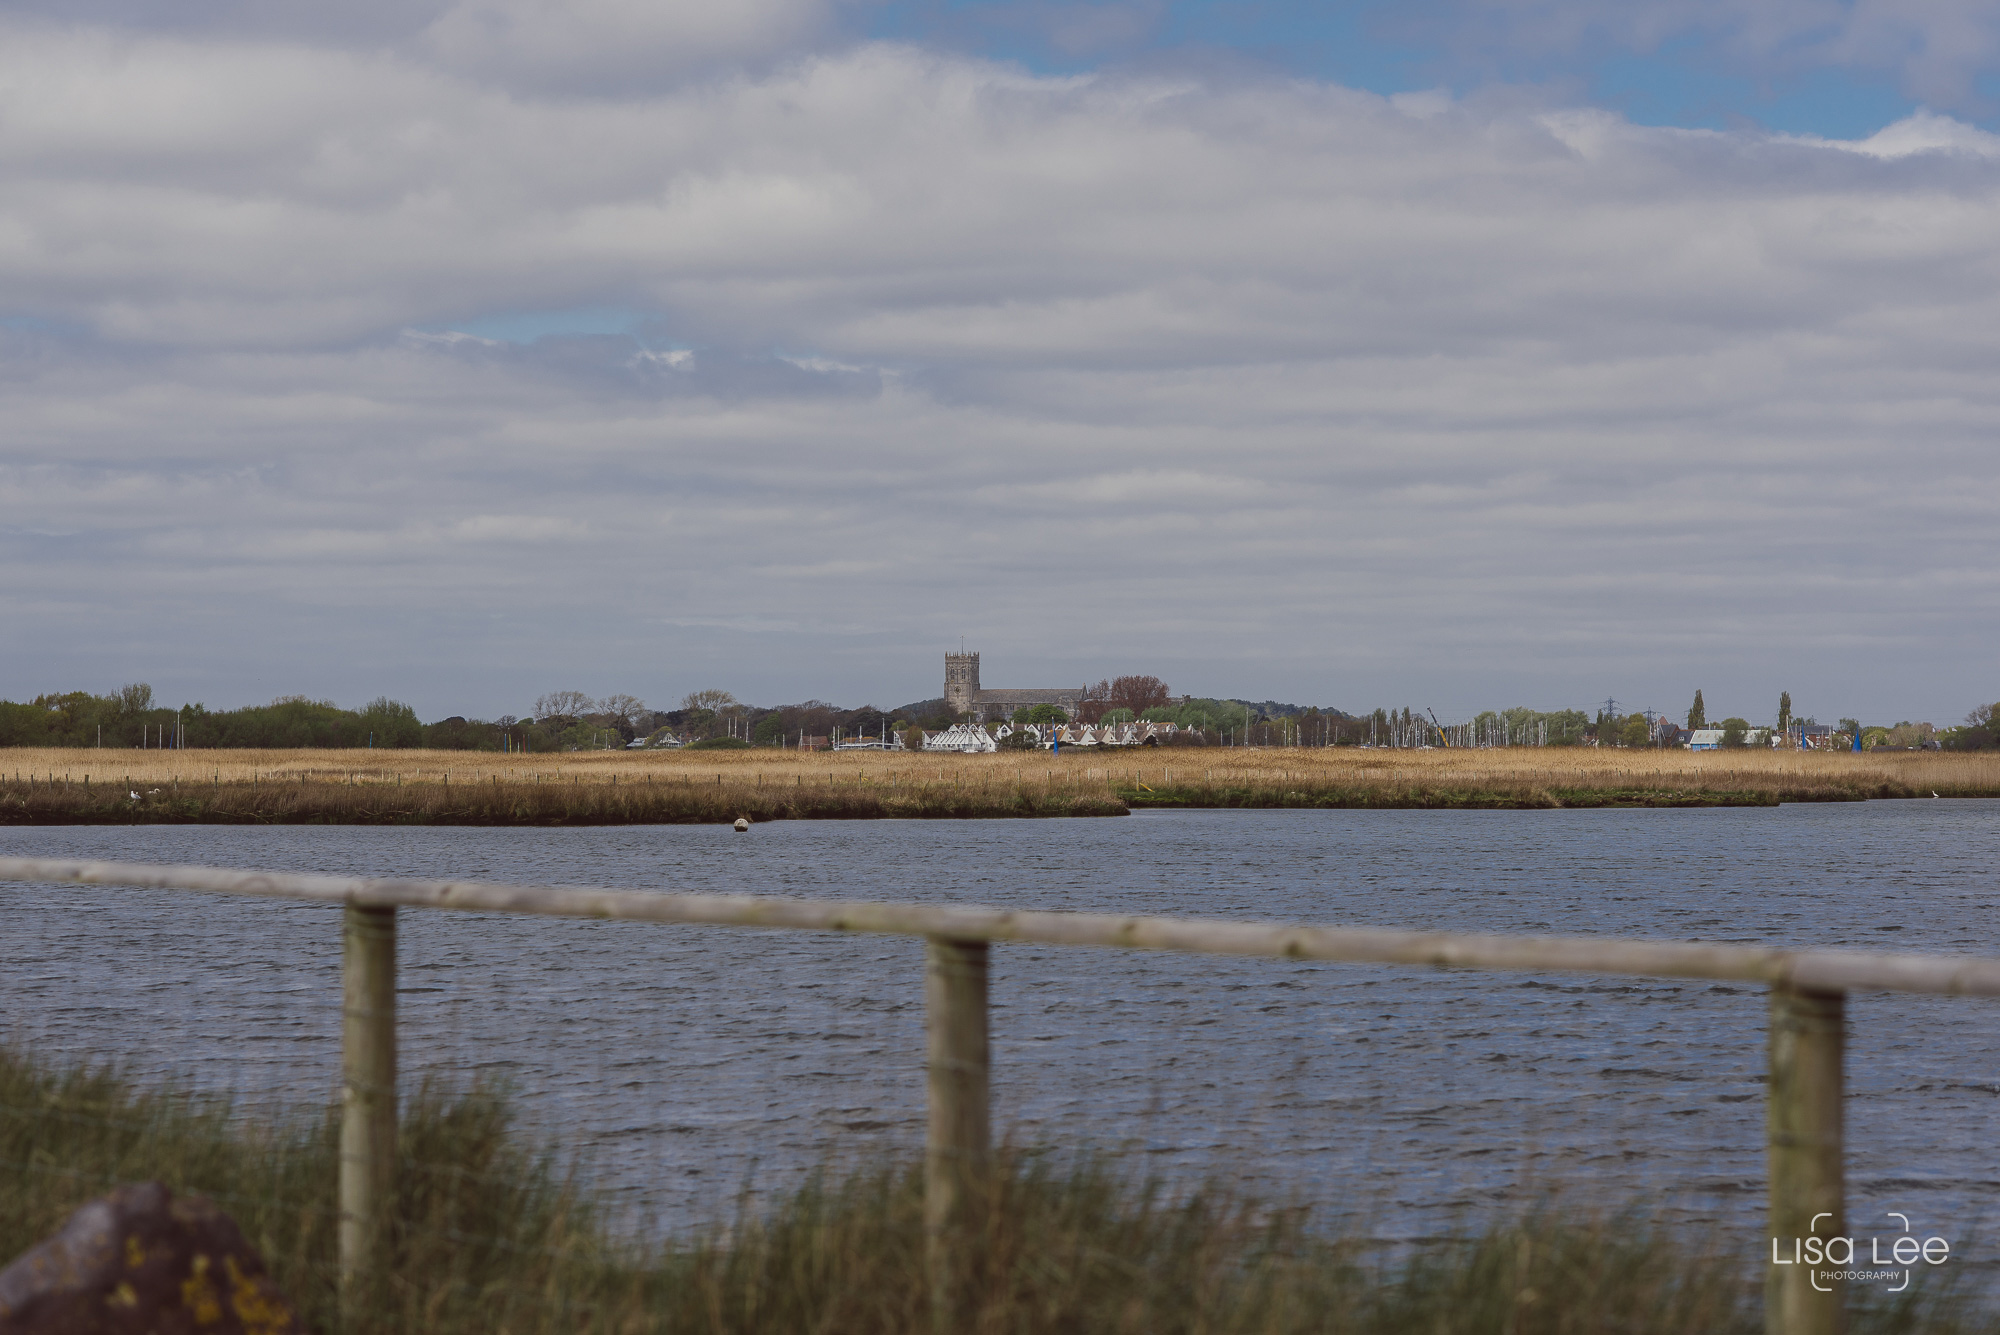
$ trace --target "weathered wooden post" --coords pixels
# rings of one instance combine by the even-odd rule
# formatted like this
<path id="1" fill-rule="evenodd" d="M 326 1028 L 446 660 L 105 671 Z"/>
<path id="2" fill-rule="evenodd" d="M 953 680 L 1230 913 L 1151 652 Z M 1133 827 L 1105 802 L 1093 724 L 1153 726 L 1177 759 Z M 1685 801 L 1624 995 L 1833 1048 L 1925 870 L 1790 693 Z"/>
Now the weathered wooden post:
<path id="1" fill-rule="evenodd" d="M 1832 1241 L 1844 1237 L 1843 1099 L 1844 993 L 1801 990 L 1781 985 L 1771 988 L 1769 1030 L 1768 1136 L 1771 1254 L 1766 1287 L 1766 1335 L 1841 1335 L 1845 1328 L 1845 1282 L 1828 1276 L 1852 1263 L 1851 1245 Z M 1810 1263 L 1815 1241 L 1822 1256 L 1818 1265 Z"/>
<path id="2" fill-rule="evenodd" d="M 934 1329 L 943 1334 L 970 1330 L 975 1295 L 969 1280 L 979 1227 L 978 1208 L 984 1193 L 990 1138 L 990 1096 L 988 1022 L 988 943 L 932 937 L 927 939 L 926 967 L 928 1123 L 925 1214 L 926 1261 Z"/>
<path id="3" fill-rule="evenodd" d="M 373 1263 L 377 1228 L 388 1207 L 393 1188 L 397 1130 L 396 989 L 396 909 L 350 905 L 345 908 L 343 983 L 343 1090 L 339 1192 L 338 1254 L 343 1287 L 363 1279 Z"/>

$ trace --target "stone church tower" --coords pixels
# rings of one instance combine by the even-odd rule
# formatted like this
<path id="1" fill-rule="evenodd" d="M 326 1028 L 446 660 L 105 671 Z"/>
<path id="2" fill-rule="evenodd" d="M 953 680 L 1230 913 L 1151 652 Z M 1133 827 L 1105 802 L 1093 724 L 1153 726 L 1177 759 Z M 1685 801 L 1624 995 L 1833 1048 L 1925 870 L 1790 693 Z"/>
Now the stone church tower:
<path id="1" fill-rule="evenodd" d="M 980 692 L 980 656 L 978 652 L 945 655 L 945 674 L 944 697 L 946 710 L 955 719 L 973 711 Z"/>
<path id="2" fill-rule="evenodd" d="M 975 722 L 1009 719 L 1018 708 L 1052 705 L 1074 719 L 1086 692 L 1083 687 L 1071 688 L 984 689 L 980 680 L 980 655 L 974 651 L 945 655 L 946 668 L 944 694 L 945 709 L 955 720 L 970 715 Z"/>

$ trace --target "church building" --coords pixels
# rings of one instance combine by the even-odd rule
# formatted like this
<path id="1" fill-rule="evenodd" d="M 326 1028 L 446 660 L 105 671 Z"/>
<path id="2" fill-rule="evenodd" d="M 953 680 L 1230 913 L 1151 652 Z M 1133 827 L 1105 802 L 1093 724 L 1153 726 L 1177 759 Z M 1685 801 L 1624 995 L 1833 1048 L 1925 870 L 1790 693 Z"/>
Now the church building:
<path id="1" fill-rule="evenodd" d="M 977 652 L 946 654 L 944 698 L 947 711 L 955 718 L 970 716 L 974 722 L 1005 721 L 1021 708 L 1045 704 L 1054 705 L 1074 720 L 1084 695 L 1084 688 L 1004 688 L 982 689 L 980 681 L 980 656 Z"/>

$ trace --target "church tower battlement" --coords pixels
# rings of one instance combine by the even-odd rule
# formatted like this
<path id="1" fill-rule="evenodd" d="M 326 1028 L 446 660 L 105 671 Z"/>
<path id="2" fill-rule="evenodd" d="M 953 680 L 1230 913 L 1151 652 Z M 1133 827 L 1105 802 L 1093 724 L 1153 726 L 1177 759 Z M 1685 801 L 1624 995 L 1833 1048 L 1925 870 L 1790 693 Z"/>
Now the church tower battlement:
<path id="1" fill-rule="evenodd" d="M 980 656 L 978 652 L 946 654 L 944 697 L 946 709 L 955 719 L 973 711 L 980 692 Z"/>
<path id="2" fill-rule="evenodd" d="M 973 722 L 1006 721 L 1019 709 L 1050 705 L 1062 711 L 1068 718 L 1075 718 L 1086 693 L 1084 688 L 1035 688 L 1029 689 L 983 688 L 980 679 L 980 656 L 976 651 L 945 655 L 946 670 L 944 696 L 945 709 L 957 721 L 970 716 Z"/>

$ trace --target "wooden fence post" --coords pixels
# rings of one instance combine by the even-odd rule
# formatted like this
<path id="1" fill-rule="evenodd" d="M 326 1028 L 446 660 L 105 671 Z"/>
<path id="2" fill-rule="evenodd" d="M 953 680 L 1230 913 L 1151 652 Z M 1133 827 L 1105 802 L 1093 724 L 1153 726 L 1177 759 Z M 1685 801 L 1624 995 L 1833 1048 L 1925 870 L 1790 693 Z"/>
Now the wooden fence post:
<path id="1" fill-rule="evenodd" d="M 396 909 L 350 905 L 345 908 L 343 979 L 343 1090 L 339 1184 L 338 1255 L 343 1288 L 364 1279 L 373 1262 L 377 1227 L 386 1212 L 393 1189 L 397 1124 L 396 1077 Z"/>
<path id="2" fill-rule="evenodd" d="M 985 1192 L 990 1139 L 990 1079 L 988 1029 L 988 943 L 932 937 L 927 939 L 926 967 L 928 1123 L 925 1211 L 926 1262 L 934 1330 L 944 1335 L 970 1330 L 976 1295 L 969 1281 L 979 1228 L 978 1207 Z"/>
<path id="3" fill-rule="evenodd" d="M 1779 985 L 1770 992 L 1768 1113 L 1771 1255 L 1766 1284 L 1766 1335 L 1840 1335 L 1845 1329 L 1845 1282 L 1827 1277 L 1852 1263 L 1851 1244 L 1828 1243 L 1844 1236 L 1843 1098 L 1844 993 L 1796 989 Z M 1830 1251 L 1817 1266 L 1810 1263 L 1811 1241 Z"/>

